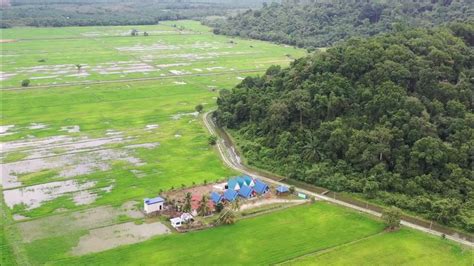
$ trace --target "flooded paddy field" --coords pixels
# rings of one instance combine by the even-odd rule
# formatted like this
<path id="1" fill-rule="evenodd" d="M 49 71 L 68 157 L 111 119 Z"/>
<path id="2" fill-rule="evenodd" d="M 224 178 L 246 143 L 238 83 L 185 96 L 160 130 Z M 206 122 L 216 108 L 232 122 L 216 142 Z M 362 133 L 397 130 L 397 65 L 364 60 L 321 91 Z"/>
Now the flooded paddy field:
<path id="1" fill-rule="evenodd" d="M 293 59 L 305 55 L 302 50 L 255 41 L 236 39 L 211 34 L 208 28 L 197 28 L 195 23 L 185 22 L 189 30 L 167 25 L 157 25 L 155 30 L 152 26 L 122 27 L 115 29 L 111 27 L 87 27 L 52 30 L 52 38 L 40 38 L 49 35 L 40 29 L 36 33 L 34 30 L 18 29 L 19 33 L 16 42 L 2 42 L 2 66 L 0 74 L 1 87 L 20 87 L 21 81 L 28 78 L 31 82 L 30 86 L 82 82 L 94 82 L 108 80 L 117 80 L 204 74 L 252 70 L 264 71 L 269 64 L 287 64 Z M 133 28 L 142 33 L 146 31 L 150 36 L 130 36 Z M 14 36 L 15 29 L 2 30 L 4 38 Z"/>
<path id="2" fill-rule="evenodd" d="M 294 58 L 305 54 L 302 50 L 261 42 L 215 36 L 197 22 L 180 21 L 153 26 L 115 27 L 79 27 L 46 29 L 36 28 L 2 29 L 2 38 L 15 41 L 2 43 L 2 61 L 0 69 L 1 111 L 0 135 L 1 199 L 2 225 L 5 229 L 2 239 L 17 261 L 35 265 L 73 256 L 81 256 L 172 234 L 167 224 L 145 218 L 141 211 L 143 198 L 155 196 L 170 189 L 221 180 L 236 173 L 222 164 L 215 150 L 207 144 L 209 135 L 202 123 L 201 115 L 194 110 L 196 105 L 203 104 L 205 112 L 213 109 L 220 90 L 233 88 L 244 76 L 261 74 L 271 64 L 286 65 Z M 132 28 L 151 34 L 132 37 L 128 34 Z M 20 83 L 25 79 L 31 80 L 30 87 L 21 88 Z"/>

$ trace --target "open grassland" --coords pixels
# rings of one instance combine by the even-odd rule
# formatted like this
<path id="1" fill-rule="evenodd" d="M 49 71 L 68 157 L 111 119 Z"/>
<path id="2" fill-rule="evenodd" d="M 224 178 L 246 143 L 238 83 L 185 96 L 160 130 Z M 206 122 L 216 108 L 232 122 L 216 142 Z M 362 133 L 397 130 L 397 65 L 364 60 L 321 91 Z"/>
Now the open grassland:
<path id="1" fill-rule="evenodd" d="M 19 87 L 23 79 L 31 80 L 31 86 L 40 85 L 117 80 L 172 77 L 226 72 L 263 71 L 271 64 L 286 64 L 292 59 L 304 55 L 304 51 L 285 46 L 273 45 L 263 42 L 228 38 L 228 37 L 212 35 L 207 28 L 196 22 L 184 21 L 166 25 L 125 27 L 78 27 L 51 29 L 39 29 L 23 28 L 2 30 L 2 39 L 10 41 L 2 43 L 2 61 L 0 77 L 3 87 Z M 131 36 L 131 29 L 137 29 L 140 36 Z M 145 30 L 150 36 L 142 36 Z"/>
<path id="2" fill-rule="evenodd" d="M 269 264 L 286 260 L 310 252 L 335 246 L 378 233 L 383 229 L 383 225 L 363 215 L 325 203 L 319 203 L 311 205 L 304 205 L 253 218 L 242 220 L 231 226 L 223 226 L 207 230 L 184 234 L 176 234 L 164 236 L 135 245 L 84 257 L 57 261 L 52 264 L 94 264 L 111 265 L 119 263 L 129 265 L 142 265 L 153 261 L 168 265 L 189 265 L 197 262 L 201 265 L 232 264 Z M 30 254 L 38 254 L 36 261 L 43 261 L 44 253 L 40 254 L 39 249 L 30 250 Z"/>
<path id="3" fill-rule="evenodd" d="M 189 265 L 198 262 L 204 265 L 233 264 L 267 265 L 285 261 L 308 253 L 322 251 L 353 242 L 362 243 L 361 248 L 365 253 L 355 256 L 356 260 L 351 260 L 344 248 L 332 250 L 333 258 L 345 260 L 343 265 L 357 265 L 361 264 L 374 265 L 394 263 L 418 265 L 433 261 L 440 265 L 469 265 L 472 251 L 458 247 L 448 242 L 408 230 L 395 233 L 383 233 L 383 224 L 356 212 L 325 203 L 318 203 L 311 205 L 304 205 L 253 218 L 242 220 L 232 226 L 225 226 L 193 233 L 164 236 L 135 245 L 116 249 L 93 255 L 56 261 L 51 264 L 85 265 L 111 265 L 115 264 L 142 265 L 151 261 L 169 264 Z M 43 254 L 36 260 L 40 261 L 45 254 L 35 250 L 28 250 L 34 254 Z M 323 261 L 318 265 L 331 264 L 331 259 Z M 410 246 L 416 248 L 409 253 Z M 374 250 L 375 254 L 370 254 L 370 250 Z M 382 242 L 374 241 L 381 238 Z"/>
<path id="4" fill-rule="evenodd" d="M 369 238 L 333 249 L 323 251 L 284 263 L 288 265 L 441 265 L 472 265 L 474 259 L 474 255 L 473 251 L 465 247 L 464 248 L 445 240 L 416 231 L 404 228 L 399 231 L 395 232 L 379 234 Z"/>

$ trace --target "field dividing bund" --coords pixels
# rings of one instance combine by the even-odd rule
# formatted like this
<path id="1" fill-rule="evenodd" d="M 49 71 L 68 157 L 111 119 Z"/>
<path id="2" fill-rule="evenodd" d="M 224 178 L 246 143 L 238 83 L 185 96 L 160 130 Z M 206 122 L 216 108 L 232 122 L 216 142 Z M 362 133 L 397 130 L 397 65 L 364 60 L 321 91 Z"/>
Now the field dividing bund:
<path id="1" fill-rule="evenodd" d="M 0 253 L 2 265 L 81 264 L 146 264 L 150 263 L 177 264 L 218 264 L 224 262 L 231 264 L 270 264 L 283 262 L 309 254 L 324 256 L 319 251 L 333 249 L 330 254 L 359 246 L 347 244 L 360 240 L 361 248 L 370 248 L 370 238 L 399 238 L 401 243 L 411 237 L 412 231 L 390 234 L 383 233 L 382 223 L 359 213 L 322 202 L 294 207 L 238 221 L 235 225 L 219 227 L 197 232 L 181 234 L 168 230 L 165 221 L 145 218 L 141 211 L 143 198 L 156 196 L 163 191 L 221 180 L 238 173 L 222 164 L 214 147 L 208 145 L 209 134 L 203 125 L 202 114 L 195 112 L 195 105 L 202 104 L 205 112 L 215 109 L 220 89 L 230 89 L 247 76 L 261 74 L 272 64 L 288 65 L 293 59 L 306 55 L 304 50 L 262 42 L 211 35 L 210 29 L 192 21 L 175 21 L 152 26 L 44 28 L 17 28 L 1 30 L 3 40 L 15 40 L 1 43 L 2 61 L 0 66 L 1 94 L 0 153 L 2 176 Z M 416 238 L 433 243 L 427 246 L 435 252 L 442 250 L 447 262 L 458 261 L 461 266 L 472 253 L 450 243 L 419 234 Z M 129 36 L 132 27 L 140 31 L 140 36 Z M 30 87 L 20 87 L 24 79 L 30 79 Z M 413 255 L 423 260 L 423 248 Z M 151 36 L 142 36 L 146 30 Z"/>

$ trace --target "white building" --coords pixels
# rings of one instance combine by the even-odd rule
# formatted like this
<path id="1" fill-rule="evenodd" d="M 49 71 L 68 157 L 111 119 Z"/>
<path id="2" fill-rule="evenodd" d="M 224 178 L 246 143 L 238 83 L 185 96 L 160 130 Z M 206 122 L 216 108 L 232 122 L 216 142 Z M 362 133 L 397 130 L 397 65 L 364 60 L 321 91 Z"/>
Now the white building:
<path id="1" fill-rule="evenodd" d="M 177 218 L 172 218 L 170 219 L 171 225 L 175 228 L 182 226 L 183 222 L 181 218 L 179 217 L 175 217 Z"/>
<path id="2" fill-rule="evenodd" d="M 180 217 L 171 218 L 170 221 L 172 226 L 175 228 L 182 226 L 184 224 L 190 222 L 188 221 L 193 221 L 193 217 L 191 214 L 187 213 L 183 213 Z"/>
<path id="3" fill-rule="evenodd" d="M 144 210 L 146 214 L 151 214 L 149 213 L 157 212 L 163 210 L 164 203 L 165 201 L 163 198 L 159 197 L 154 197 L 156 198 L 149 199 L 145 199 L 144 202 Z"/>

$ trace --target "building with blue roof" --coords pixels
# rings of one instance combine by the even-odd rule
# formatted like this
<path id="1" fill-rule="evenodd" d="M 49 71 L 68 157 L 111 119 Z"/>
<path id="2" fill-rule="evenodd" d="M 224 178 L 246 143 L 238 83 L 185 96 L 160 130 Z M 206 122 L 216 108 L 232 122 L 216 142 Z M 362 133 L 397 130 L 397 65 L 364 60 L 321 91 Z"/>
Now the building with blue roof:
<path id="1" fill-rule="evenodd" d="M 246 185 L 250 187 L 253 187 L 255 184 L 253 178 L 247 175 L 242 176 L 243 179 L 245 184 Z"/>
<path id="2" fill-rule="evenodd" d="M 258 179 L 255 179 L 254 182 L 255 182 L 255 186 L 253 188 L 255 192 L 259 194 L 263 194 L 267 192 L 268 192 L 269 188 L 267 184 Z"/>
<path id="3" fill-rule="evenodd" d="M 243 186 L 242 186 L 238 193 L 239 195 L 240 196 L 247 199 L 252 197 L 253 195 L 253 189 L 250 187 L 245 185 Z"/>
<path id="4" fill-rule="evenodd" d="M 146 214 L 148 214 L 159 211 L 163 210 L 165 200 L 161 197 L 157 196 L 159 197 L 152 198 L 148 198 L 144 199 L 144 210 Z"/>
<path id="5" fill-rule="evenodd" d="M 285 186 L 281 185 L 282 186 L 277 187 L 276 191 L 278 192 L 276 193 L 282 194 L 280 193 L 285 193 L 289 192 L 289 188 Z"/>
<path id="6" fill-rule="evenodd" d="M 235 191 L 240 189 L 241 185 L 239 183 L 237 178 L 232 178 L 228 180 L 227 184 L 227 188 L 231 190 L 234 190 Z"/>
<path id="7" fill-rule="evenodd" d="M 223 200 L 224 199 L 231 202 L 235 200 L 237 198 L 238 194 L 235 190 L 229 189 L 228 189 L 224 192 L 223 196 Z"/>
<path id="8" fill-rule="evenodd" d="M 212 192 L 210 196 L 211 200 L 215 203 L 213 204 L 218 204 L 222 199 L 222 195 L 216 192 Z"/>

